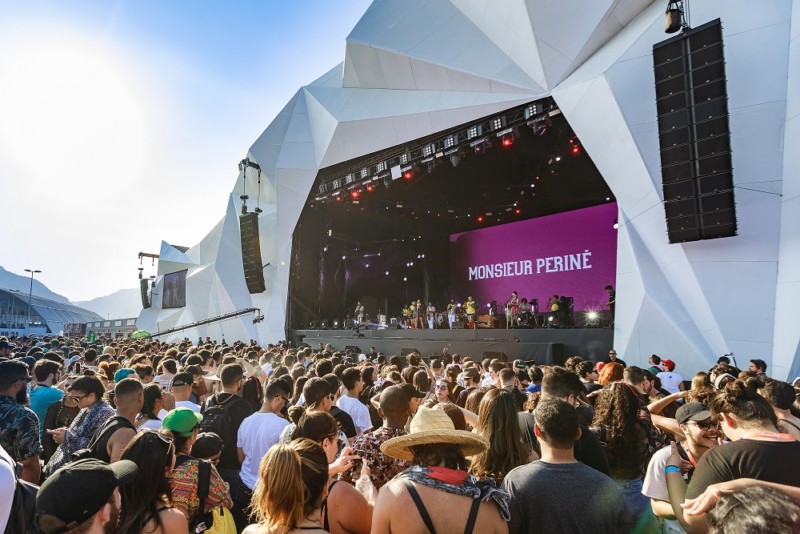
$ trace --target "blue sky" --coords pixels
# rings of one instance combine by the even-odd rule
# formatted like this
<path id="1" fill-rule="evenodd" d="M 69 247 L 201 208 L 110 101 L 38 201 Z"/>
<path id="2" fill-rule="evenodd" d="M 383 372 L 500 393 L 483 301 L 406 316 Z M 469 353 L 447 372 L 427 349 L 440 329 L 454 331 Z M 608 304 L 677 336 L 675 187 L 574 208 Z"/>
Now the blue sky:
<path id="1" fill-rule="evenodd" d="M 233 1 L 229 2 L 148 0 L 108 1 L 0 1 L 0 180 L 4 201 L 0 266 L 22 275 L 25 268 L 42 269 L 39 279 L 53 290 L 73 300 L 85 300 L 137 285 L 138 251 L 158 252 L 161 240 L 189 247 L 198 242 L 222 216 L 236 178 L 238 161 L 296 91 L 343 60 L 346 36 L 367 8 L 369 0 Z"/>

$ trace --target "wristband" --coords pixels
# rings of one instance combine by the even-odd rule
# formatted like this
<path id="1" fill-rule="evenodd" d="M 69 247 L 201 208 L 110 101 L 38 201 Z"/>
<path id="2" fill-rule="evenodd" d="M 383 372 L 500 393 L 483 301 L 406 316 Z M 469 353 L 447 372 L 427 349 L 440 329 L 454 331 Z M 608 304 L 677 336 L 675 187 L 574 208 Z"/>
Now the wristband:
<path id="1" fill-rule="evenodd" d="M 681 474 L 681 468 L 677 466 L 673 465 L 668 465 L 665 469 L 665 474 L 667 474 L 673 472 Z"/>

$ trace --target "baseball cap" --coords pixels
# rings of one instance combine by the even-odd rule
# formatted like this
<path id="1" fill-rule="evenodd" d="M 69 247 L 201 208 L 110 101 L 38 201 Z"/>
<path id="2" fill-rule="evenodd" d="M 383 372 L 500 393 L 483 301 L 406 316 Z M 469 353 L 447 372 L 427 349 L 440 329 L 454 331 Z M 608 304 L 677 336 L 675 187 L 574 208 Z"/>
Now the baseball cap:
<path id="1" fill-rule="evenodd" d="M 190 436 L 199 423 L 203 419 L 203 415 L 194 411 L 191 408 L 179 407 L 170 411 L 162 420 L 162 428 L 166 429 L 181 437 L 186 437 Z"/>
<path id="2" fill-rule="evenodd" d="M 416 397 L 417 398 L 425 398 L 426 394 L 417 390 L 412 384 L 404 383 L 400 386 L 409 399 Z"/>
<path id="3" fill-rule="evenodd" d="M 690 421 L 702 421 L 708 419 L 711 415 L 710 411 L 704 404 L 697 402 L 689 402 L 678 408 L 675 418 L 679 424 L 684 424 Z"/>
<path id="4" fill-rule="evenodd" d="M 318 377 L 311 377 L 306 383 L 303 388 L 303 395 L 306 406 L 313 406 L 317 404 L 326 396 L 332 393 L 332 388 L 328 381 Z"/>
<path id="5" fill-rule="evenodd" d="M 129 460 L 120 460 L 110 465 L 96 459 L 86 459 L 73 462 L 55 471 L 41 486 L 36 497 L 36 522 L 41 531 L 47 534 L 68 531 L 87 521 L 107 503 L 115 488 L 134 480 L 138 474 L 138 468 L 135 463 Z"/>
<path id="6" fill-rule="evenodd" d="M 191 456 L 196 458 L 207 459 L 220 453 L 224 447 L 223 439 L 217 434 L 213 432 L 203 432 L 198 434 L 197 438 L 191 449 Z"/>
<path id="7" fill-rule="evenodd" d="M 184 386 L 193 384 L 193 376 L 191 373 L 183 371 L 185 372 L 180 372 L 174 375 L 171 381 L 171 387 L 177 387 Z"/>
<path id="8" fill-rule="evenodd" d="M 674 370 L 675 366 L 676 365 L 674 361 L 667 359 L 663 359 L 661 363 L 665 367 L 671 372 Z"/>
<path id="9" fill-rule="evenodd" d="M 114 382 L 117 383 L 131 375 L 135 374 L 137 372 L 131 368 L 121 368 L 115 372 L 114 377 Z"/>

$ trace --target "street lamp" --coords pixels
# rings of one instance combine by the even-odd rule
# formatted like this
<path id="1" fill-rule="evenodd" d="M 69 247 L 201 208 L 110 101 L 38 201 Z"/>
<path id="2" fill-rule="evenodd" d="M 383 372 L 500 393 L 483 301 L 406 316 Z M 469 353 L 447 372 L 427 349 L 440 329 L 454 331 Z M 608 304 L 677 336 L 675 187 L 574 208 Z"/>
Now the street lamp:
<path id="1" fill-rule="evenodd" d="M 25 273 L 26 272 L 30 273 L 31 277 L 29 295 L 28 307 L 27 318 L 27 322 L 26 326 L 28 331 L 30 328 L 31 305 L 32 297 L 32 291 L 33 281 L 34 275 L 42 272 L 41 270 L 37 270 L 25 269 Z"/>

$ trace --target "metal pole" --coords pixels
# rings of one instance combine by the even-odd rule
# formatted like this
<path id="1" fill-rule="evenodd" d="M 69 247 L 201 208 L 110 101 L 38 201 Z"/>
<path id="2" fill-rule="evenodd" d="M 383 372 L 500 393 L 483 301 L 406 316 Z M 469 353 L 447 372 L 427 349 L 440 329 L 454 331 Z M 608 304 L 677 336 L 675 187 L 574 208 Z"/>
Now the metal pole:
<path id="1" fill-rule="evenodd" d="M 32 290 L 34 275 L 43 271 L 37 270 L 25 269 L 25 271 L 30 273 L 31 277 L 29 293 L 29 298 L 28 305 L 26 326 L 26 330 L 30 330 L 31 302 L 32 304 Z"/>

